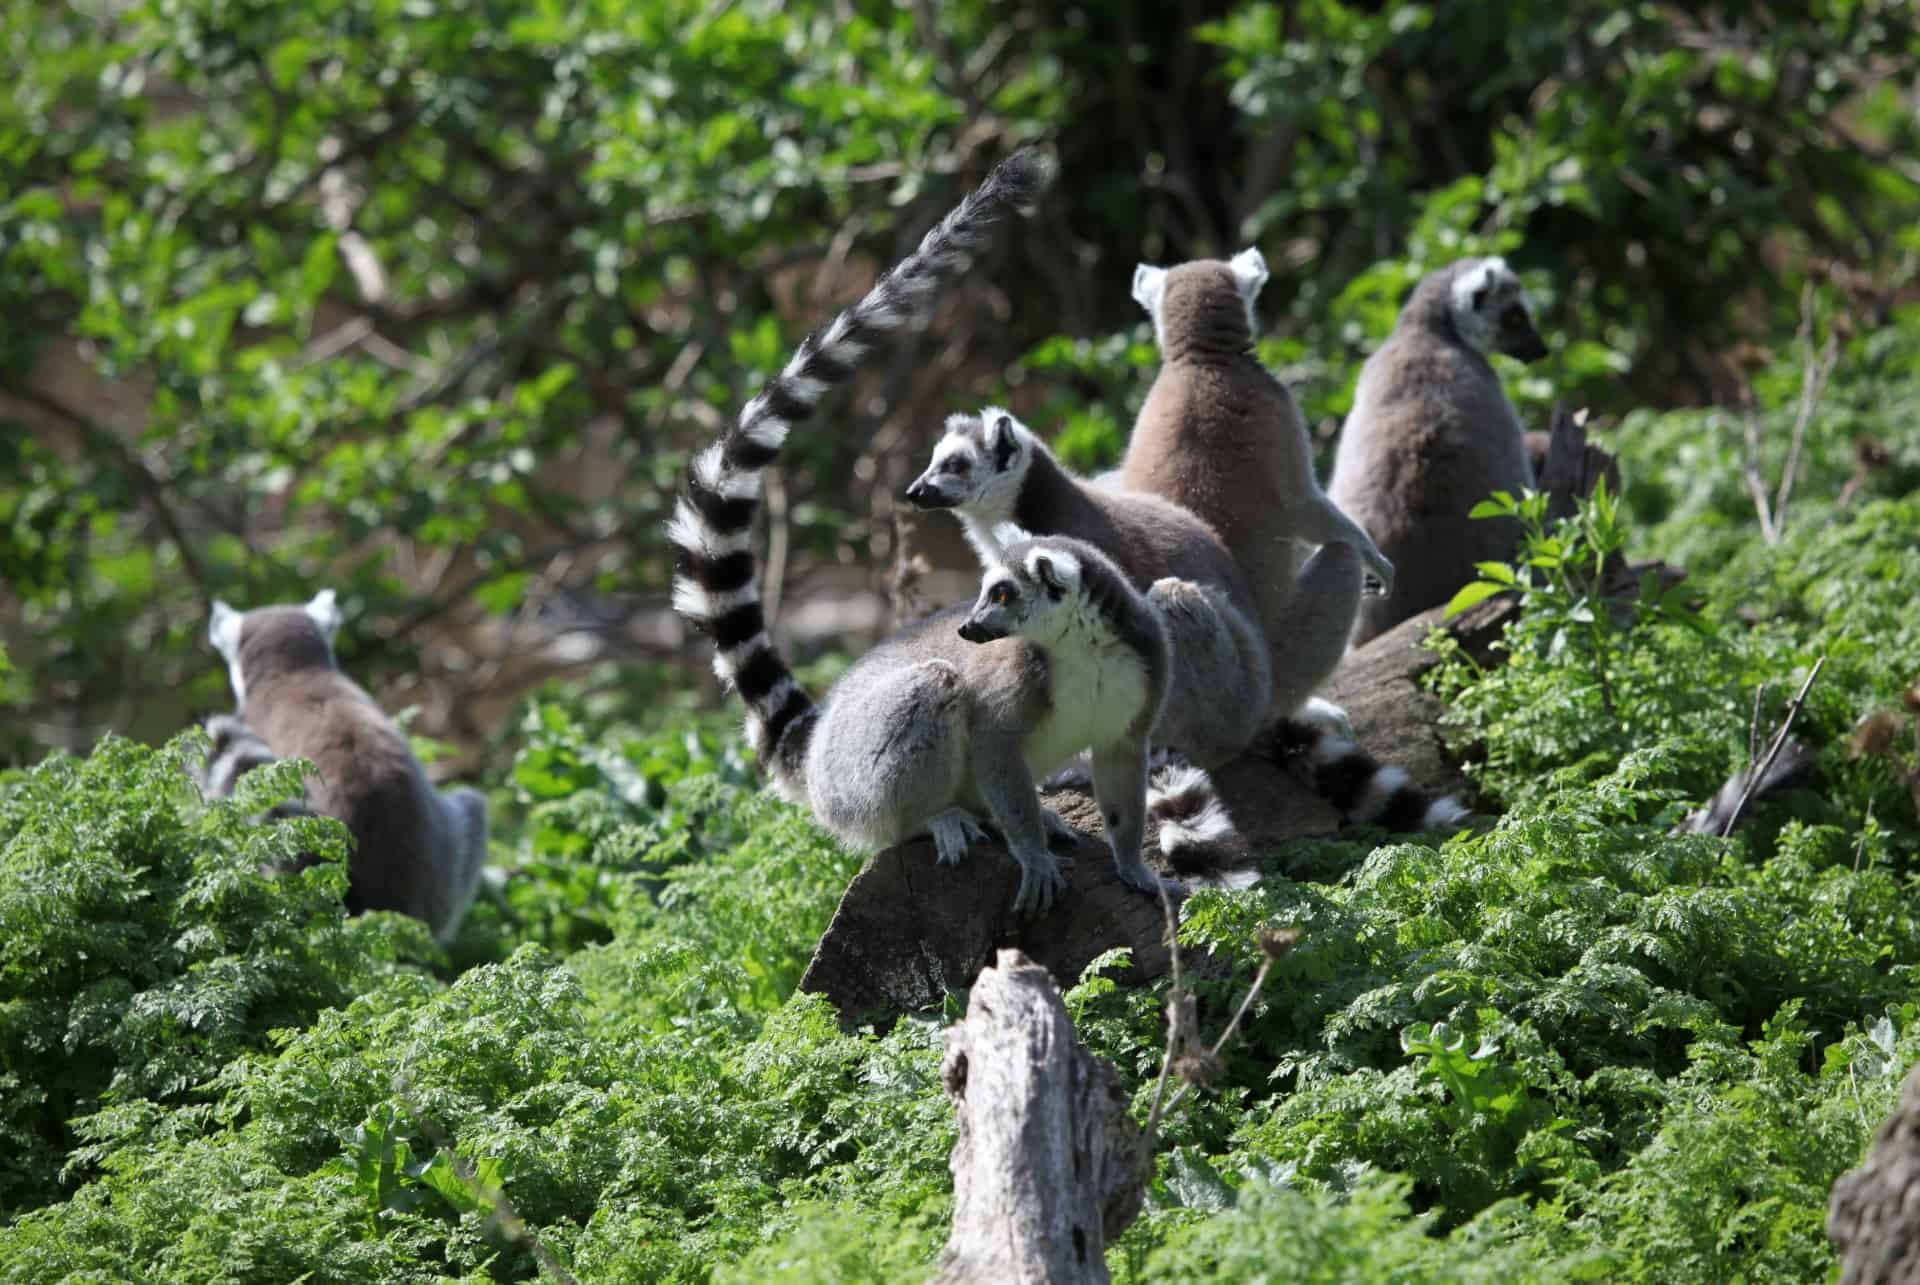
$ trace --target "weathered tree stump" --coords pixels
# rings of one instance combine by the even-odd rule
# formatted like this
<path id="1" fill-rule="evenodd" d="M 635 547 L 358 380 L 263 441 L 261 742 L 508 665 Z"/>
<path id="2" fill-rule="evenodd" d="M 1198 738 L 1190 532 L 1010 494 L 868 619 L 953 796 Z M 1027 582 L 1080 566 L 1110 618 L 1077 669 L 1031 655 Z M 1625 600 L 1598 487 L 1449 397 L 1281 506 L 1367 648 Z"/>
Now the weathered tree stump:
<path id="1" fill-rule="evenodd" d="M 1864 1163 L 1837 1179 L 1831 1194 L 1826 1230 L 1842 1254 L 1841 1285 L 1920 1285 L 1920 1066 L 1908 1074 L 1895 1112 L 1880 1126 Z"/>
<path id="2" fill-rule="evenodd" d="M 936 1279 L 944 1285 L 1092 1285 L 1109 1281 L 1105 1248 L 1137 1215 L 1143 1202 L 1145 1173 L 1140 1133 L 1128 1113 L 1128 1100 L 1111 1065 L 1080 1045 L 1050 972 L 1015 950 L 1001 950 L 995 967 L 983 970 L 973 984 L 967 1018 L 948 1030 L 942 1080 L 958 1114 L 959 1134 L 950 1160 L 955 1183 L 953 1224 Z"/>
<path id="3" fill-rule="evenodd" d="M 1622 480 L 1618 462 L 1610 452 L 1587 442 L 1586 411 L 1570 412 L 1557 402 L 1551 413 L 1550 428 L 1546 433 L 1530 432 L 1526 435 L 1528 448 L 1534 467 L 1536 489 L 1549 494 L 1549 520 L 1573 515 L 1578 499 L 1591 494 L 1600 478 L 1606 479 L 1610 493 L 1619 496 Z"/>

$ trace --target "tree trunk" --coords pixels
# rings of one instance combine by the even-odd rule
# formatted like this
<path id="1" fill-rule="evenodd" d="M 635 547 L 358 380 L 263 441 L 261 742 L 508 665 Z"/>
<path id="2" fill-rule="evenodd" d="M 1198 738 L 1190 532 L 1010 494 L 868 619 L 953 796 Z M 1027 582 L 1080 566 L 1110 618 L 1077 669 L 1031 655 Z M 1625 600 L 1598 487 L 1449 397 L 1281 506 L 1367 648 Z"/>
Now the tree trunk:
<path id="1" fill-rule="evenodd" d="M 1913 1285 L 1920 1282 L 1920 1066 L 1908 1075 L 1895 1112 L 1881 1125 L 1864 1163 L 1837 1179 L 1831 1194 L 1826 1230 L 1842 1254 L 1841 1285 Z"/>
<path id="2" fill-rule="evenodd" d="M 1090 1285 L 1109 1281 L 1104 1249 L 1139 1213 L 1145 1188 L 1141 1140 L 1112 1067 L 1080 1045 L 1049 972 L 1016 950 L 1002 949 L 996 967 L 983 970 L 972 988 L 967 1019 L 949 1029 L 942 1078 L 958 1113 L 959 1135 L 950 1161 L 955 1181 L 955 1212 L 938 1279 L 944 1285 Z"/>

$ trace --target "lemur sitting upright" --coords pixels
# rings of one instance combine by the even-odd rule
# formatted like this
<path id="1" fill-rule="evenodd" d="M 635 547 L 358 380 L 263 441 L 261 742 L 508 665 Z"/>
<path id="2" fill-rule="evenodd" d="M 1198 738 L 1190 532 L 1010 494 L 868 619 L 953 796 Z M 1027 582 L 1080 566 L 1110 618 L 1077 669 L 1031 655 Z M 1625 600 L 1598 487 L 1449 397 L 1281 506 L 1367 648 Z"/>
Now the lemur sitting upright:
<path id="1" fill-rule="evenodd" d="M 1268 275 L 1260 252 L 1250 248 L 1229 261 L 1193 261 L 1168 269 L 1141 264 L 1135 273 L 1134 295 L 1152 317 L 1163 363 L 1136 421 L 1118 480 L 1128 489 L 1156 494 L 1186 509 L 1217 531 L 1247 575 L 1259 606 L 1259 617 L 1272 654 L 1273 713 L 1289 717 L 1301 709 L 1342 657 L 1367 572 L 1390 589 L 1396 570 L 1370 539 L 1321 489 L 1315 478 L 1307 430 L 1290 391 L 1261 364 L 1254 353 L 1253 302 Z M 1315 549 L 1295 571 L 1300 546 Z"/>
<path id="2" fill-rule="evenodd" d="M 1352 408 L 1340 434 L 1330 488 L 1332 496 L 1377 542 L 1399 571 L 1391 592 L 1362 606 L 1351 640 L 1357 646 L 1430 607 L 1444 603 L 1475 576 L 1477 562 L 1511 559 L 1520 532 L 1510 519 L 1469 519 L 1470 509 L 1496 489 L 1516 494 L 1533 484 L 1533 470 L 1522 426 L 1487 355 L 1498 351 L 1528 362 L 1548 352 L 1533 322 L 1522 285 L 1502 258 L 1464 259 L 1426 276 L 1408 298 L 1391 336 L 1363 365 Z"/>
<path id="3" fill-rule="evenodd" d="M 216 600 L 210 624 L 211 641 L 227 661 L 239 715 L 275 758 L 309 758 L 317 769 L 306 790 L 312 810 L 341 820 L 353 836 L 348 908 L 398 910 L 425 921 L 440 940 L 449 940 L 471 903 L 485 862 L 488 825 L 484 797 L 468 788 L 442 793 L 431 786 L 406 737 L 363 690 L 336 667 L 331 642 L 341 622 L 333 591 L 326 589 L 303 606 L 266 607 L 242 613 Z"/>
<path id="4" fill-rule="evenodd" d="M 952 415 L 925 471 L 906 489 L 905 498 L 921 510 L 953 510 L 985 563 L 999 556 L 996 528 L 1005 522 L 1032 534 L 1070 536 L 1101 548 L 1164 611 L 1175 659 L 1169 693 L 1154 735 L 1155 744 L 1178 751 L 1203 768 L 1222 764 L 1242 752 L 1266 723 L 1271 687 L 1267 646 L 1245 576 L 1220 538 L 1198 518 L 1160 497 L 1090 485 L 1071 475 L 1029 429 L 1004 411 L 991 407 L 977 415 Z"/>
<path id="5" fill-rule="evenodd" d="M 1250 592 L 1232 556 L 1209 527 L 1179 507 L 1154 496 L 1083 481 L 1069 473 L 1035 434 L 1007 412 L 991 407 L 978 415 L 952 415 L 926 469 L 907 491 L 907 499 L 922 509 L 951 509 L 986 564 L 1000 558 L 999 535 L 1007 526 L 1034 533 L 1073 537 L 1099 546 L 1166 617 L 1172 649 L 1172 678 L 1153 738 L 1155 745 L 1182 753 L 1204 767 L 1219 765 L 1253 745 L 1261 732 L 1290 759 L 1306 765 L 1311 785 L 1350 821 L 1383 822 L 1401 830 L 1439 828 L 1456 823 L 1466 812 L 1452 797 L 1433 798 L 1396 768 L 1381 765 L 1344 734 L 1344 716 L 1320 714 L 1312 708 L 1274 723 L 1268 711 L 1267 647 L 1262 630 L 1251 619 Z M 1184 779 L 1189 789 L 1213 790 L 1203 774 Z"/>

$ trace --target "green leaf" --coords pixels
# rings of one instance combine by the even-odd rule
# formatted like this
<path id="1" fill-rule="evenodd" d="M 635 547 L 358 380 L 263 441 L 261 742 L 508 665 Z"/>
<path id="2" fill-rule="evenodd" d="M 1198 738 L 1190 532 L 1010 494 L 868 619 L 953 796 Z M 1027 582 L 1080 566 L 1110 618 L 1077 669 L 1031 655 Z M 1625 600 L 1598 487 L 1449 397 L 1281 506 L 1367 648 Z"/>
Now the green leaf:
<path id="1" fill-rule="evenodd" d="M 1450 618 L 1485 600 L 1505 591 L 1509 586 L 1492 581 L 1478 580 L 1465 585 L 1448 601 L 1443 618 Z"/>

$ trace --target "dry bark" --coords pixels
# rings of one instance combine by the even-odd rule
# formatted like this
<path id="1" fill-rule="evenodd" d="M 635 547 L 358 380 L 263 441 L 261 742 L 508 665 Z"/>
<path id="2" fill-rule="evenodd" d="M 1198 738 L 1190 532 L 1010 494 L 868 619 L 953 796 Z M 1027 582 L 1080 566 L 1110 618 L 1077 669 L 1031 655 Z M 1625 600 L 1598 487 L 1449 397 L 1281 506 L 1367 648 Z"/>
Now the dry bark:
<path id="1" fill-rule="evenodd" d="M 1880 1126 L 1864 1163 L 1837 1179 L 1831 1194 L 1826 1230 L 1842 1254 L 1841 1285 L 1920 1285 L 1920 1066 L 1908 1074 L 1896 1111 Z"/>
<path id="2" fill-rule="evenodd" d="M 973 985 L 966 1019 L 948 1029 L 942 1079 L 958 1115 L 959 1133 L 950 1161 L 955 1183 L 953 1223 L 937 1279 L 943 1285 L 1002 1285 L 1009 1282 L 1084 1285 L 1107 1282 L 1105 1246 L 1136 1217 L 1142 1205 L 1145 1173 L 1141 1139 L 1112 1066 L 1080 1045 L 1049 971 L 1015 950 L 1001 950 L 995 967 L 982 971 Z"/>

